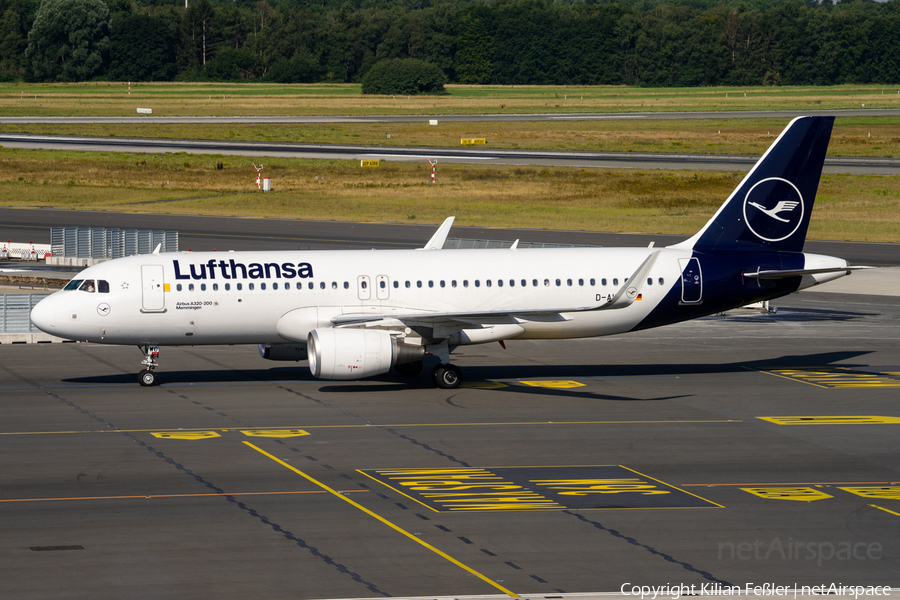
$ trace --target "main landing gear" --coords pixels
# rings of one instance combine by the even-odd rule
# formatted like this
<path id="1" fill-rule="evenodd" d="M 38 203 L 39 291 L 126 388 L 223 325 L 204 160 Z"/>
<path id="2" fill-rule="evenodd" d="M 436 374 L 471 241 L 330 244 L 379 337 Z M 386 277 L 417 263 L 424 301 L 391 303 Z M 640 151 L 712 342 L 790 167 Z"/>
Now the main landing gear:
<path id="1" fill-rule="evenodd" d="M 144 345 L 139 347 L 145 356 L 141 364 L 147 366 L 138 375 L 138 381 L 143 386 L 155 386 L 158 382 L 158 377 L 154 370 L 158 367 L 159 346 L 153 345 Z"/>
<path id="2" fill-rule="evenodd" d="M 462 384 L 462 374 L 460 369 L 454 365 L 450 364 L 438 364 L 432 372 L 432 378 L 435 385 L 440 388 L 445 389 L 456 389 Z"/>

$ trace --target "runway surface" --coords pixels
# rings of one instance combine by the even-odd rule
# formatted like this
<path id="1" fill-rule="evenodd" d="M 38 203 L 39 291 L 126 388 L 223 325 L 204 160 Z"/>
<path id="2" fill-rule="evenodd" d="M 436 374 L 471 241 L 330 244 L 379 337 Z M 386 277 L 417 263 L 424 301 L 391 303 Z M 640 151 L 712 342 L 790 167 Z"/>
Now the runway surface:
<path id="1" fill-rule="evenodd" d="M 237 155 L 242 156 L 363 160 L 423 161 L 427 159 L 436 159 L 442 162 L 477 164 L 535 165 L 604 168 L 681 169 L 747 171 L 758 161 L 758 156 L 690 154 L 680 153 L 580 152 L 525 150 L 467 149 L 440 147 L 361 146 L 345 145 L 235 142 L 216 141 L 16 134 L 0 134 L 0 146 L 16 148 L 112 152 L 164 153 L 184 152 L 196 154 Z M 900 159 L 887 158 L 832 157 L 825 160 L 824 173 L 841 173 L 893 175 L 900 174 Z"/>
<path id="2" fill-rule="evenodd" d="M 74 124 L 83 123 L 149 123 L 153 124 L 174 123 L 190 124 L 211 123 L 380 123 L 425 122 L 432 120 L 458 122 L 501 121 L 602 120 L 658 119 L 662 120 L 707 119 L 786 118 L 801 116 L 834 115 L 841 117 L 900 116 L 900 109 L 860 109 L 798 111 L 794 110 L 770 111 L 719 111 L 673 112 L 581 113 L 490 114 L 439 115 L 424 115 L 308 116 L 232 116 L 216 117 L 212 116 L 192 117 L 152 116 L 142 115 L 122 117 L 38 117 L 32 116 L 0 117 L 0 124 L 47 123 Z"/>
<path id="3" fill-rule="evenodd" d="M 358 598 L 362 597 L 613 592 L 628 584 L 900 585 L 900 488 L 897 393 L 900 388 L 900 303 L 895 295 L 800 294 L 778 301 L 775 316 L 746 311 L 619 337 L 563 342 L 515 342 L 463 348 L 453 356 L 468 378 L 467 387 L 452 391 L 434 389 L 424 376 L 409 382 L 389 374 L 370 381 L 334 382 L 312 380 L 304 364 L 265 362 L 252 347 L 162 348 L 160 388 L 140 388 L 134 380 L 141 354 L 135 349 L 80 344 L 0 345 L 0 596 L 7 598 Z"/>
<path id="4" fill-rule="evenodd" d="M 302 250 L 392 248 L 413 248 L 425 245 L 439 225 L 412 225 L 392 223 L 370 223 L 276 219 L 261 219 L 165 214 L 124 213 L 105 211 L 81 211 L 50 209 L 21 209 L 0 207 L 0 240 L 50 244 L 50 226 L 92 226 L 99 227 L 174 230 L 178 231 L 181 250 L 209 251 L 214 250 Z M 651 242 L 658 246 L 669 245 L 685 240 L 687 236 L 620 232 L 552 230 L 546 229 L 510 229 L 454 226 L 449 235 L 459 238 L 590 245 L 612 247 L 628 246 L 645 247 Z M 805 251 L 845 258 L 853 264 L 887 266 L 900 264 L 900 244 L 894 243 L 807 240 Z M 166 203 L 160 203 L 159 208 L 164 210 Z"/>

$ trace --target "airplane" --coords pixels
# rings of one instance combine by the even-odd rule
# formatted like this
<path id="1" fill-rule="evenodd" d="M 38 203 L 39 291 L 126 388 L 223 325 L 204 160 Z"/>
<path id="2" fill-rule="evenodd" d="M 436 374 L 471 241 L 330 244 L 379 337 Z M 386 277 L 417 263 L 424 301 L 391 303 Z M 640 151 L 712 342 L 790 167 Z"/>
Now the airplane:
<path id="1" fill-rule="evenodd" d="M 144 355 L 138 380 L 143 387 L 158 384 L 159 347 L 173 345 L 256 344 L 264 360 L 307 361 L 313 377 L 328 380 L 357 380 L 395 371 L 408 377 L 420 374 L 426 353 L 439 359 L 431 374 L 436 387 L 453 390 L 463 382 L 462 371 L 450 362 L 450 351 L 459 346 L 525 339 L 570 339 L 621 334 L 680 322 L 779 297 L 850 274 L 856 268 L 839 258 L 802 252 L 835 117 L 814 116 L 793 119 L 707 223 L 691 238 L 667 247 L 518 249 L 442 249 L 454 219 L 448 218 L 423 248 L 403 250 L 204 252 L 158 253 L 120 258 L 89 267 L 33 308 L 30 319 L 44 332 L 70 340 L 139 346 Z"/>

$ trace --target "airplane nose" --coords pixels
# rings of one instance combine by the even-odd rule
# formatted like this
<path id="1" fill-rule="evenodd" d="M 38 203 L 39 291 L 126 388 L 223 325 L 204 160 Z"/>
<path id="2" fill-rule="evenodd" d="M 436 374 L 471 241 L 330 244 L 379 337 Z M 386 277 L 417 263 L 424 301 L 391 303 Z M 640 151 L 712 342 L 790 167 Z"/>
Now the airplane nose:
<path id="1" fill-rule="evenodd" d="M 46 333 L 52 333 L 56 326 L 56 311 L 53 305 L 55 304 L 50 296 L 40 301 L 32 310 L 30 316 L 32 323 L 37 327 Z"/>

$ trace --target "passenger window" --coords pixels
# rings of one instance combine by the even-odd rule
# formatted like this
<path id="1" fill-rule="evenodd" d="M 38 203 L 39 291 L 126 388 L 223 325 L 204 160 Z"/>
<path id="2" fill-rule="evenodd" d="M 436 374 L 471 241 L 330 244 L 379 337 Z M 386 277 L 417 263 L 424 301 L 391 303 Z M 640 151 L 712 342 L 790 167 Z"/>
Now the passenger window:
<path id="1" fill-rule="evenodd" d="M 399 282 L 395 280 L 394 282 L 393 280 L 393 286 L 395 289 L 399 288 Z"/>
<path id="2" fill-rule="evenodd" d="M 411 282 L 407 280 L 406 282 L 405 280 L 405 286 L 406 288 L 410 288 L 411 286 Z"/>
<path id="3" fill-rule="evenodd" d="M 104 280 L 98 280 L 98 292 L 101 293 L 109 293 L 109 285 L 108 281 Z"/>
<path id="4" fill-rule="evenodd" d="M 206 284 L 204 283 L 205 284 L 201 284 L 201 291 L 206 291 Z"/>
<path id="5" fill-rule="evenodd" d="M 595 286 L 595 279 L 593 278 L 591 278 L 589 282 L 590 284 L 590 286 Z"/>
<path id="6" fill-rule="evenodd" d="M 660 285 L 664 285 L 664 280 L 661 276 L 659 279 L 658 277 L 658 284 Z"/>
<path id="7" fill-rule="evenodd" d="M 236 289 L 237 291 L 241 291 L 242 289 L 242 285 L 241 283 L 237 283 L 236 285 Z"/>
<path id="8" fill-rule="evenodd" d="M 230 283 L 225 283 L 224 286 L 225 291 L 230 291 Z"/>
<path id="9" fill-rule="evenodd" d="M 313 290 L 314 288 L 314 284 L 313 282 L 309 282 L 308 284 L 308 288 L 309 290 Z"/>
<path id="10" fill-rule="evenodd" d="M 95 293 L 95 285 L 94 280 L 84 280 L 84 283 L 80 286 L 79 290 L 84 291 L 90 293 Z"/>
<path id="11" fill-rule="evenodd" d="M 419 279 L 416 283 L 417 288 L 421 288 L 422 286 L 422 281 L 420 280 Z"/>
<path id="12" fill-rule="evenodd" d="M 522 279 L 521 282 L 521 286 L 523 287 L 527 287 L 527 281 L 524 279 Z"/>
<path id="13" fill-rule="evenodd" d="M 445 287 L 445 282 L 446 281 L 442 280 L 440 282 L 440 287 L 443 288 Z"/>
<path id="14" fill-rule="evenodd" d="M 463 287 L 465 287 L 467 288 L 469 284 L 468 280 L 463 280 Z"/>
<path id="15" fill-rule="evenodd" d="M 337 290 L 338 289 L 338 285 L 337 282 L 332 282 L 332 284 L 331 286 L 333 290 Z"/>
<path id="16" fill-rule="evenodd" d="M 278 284 L 277 282 L 273 282 L 272 286 L 273 290 L 277 290 L 278 288 Z"/>
<path id="17" fill-rule="evenodd" d="M 255 284 L 253 283 L 249 283 L 248 286 L 248 290 L 252 290 L 251 291 L 255 289 Z M 191 288 L 193 287 L 192 285 Z"/>
<path id="18" fill-rule="evenodd" d="M 303 286 L 302 282 L 296 282 L 296 289 L 298 290 L 302 290 L 302 286 Z"/>
<path id="19" fill-rule="evenodd" d="M 612 282 L 613 284 L 614 285 L 618 285 L 618 280 L 617 278 L 613 278 Z"/>
<path id="20" fill-rule="evenodd" d="M 266 283 L 262 282 L 260 285 L 260 289 L 262 290 L 266 290 Z"/>
<path id="21" fill-rule="evenodd" d="M 602 286 L 606 286 L 607 284 L 607 280 L 606 278 L 602 278 L 601 281 Z"/>
<path id="22" fill-rule="evenodd" d="M 193 285 L 192 283 L 188 285 L 188 291 L 189 291 L 193 292 L 195 288 L 194 287 L 194 283 Z M 252 283 L 251 286 L 252 288 Z"/>
<path id="23" fill-rule="evenodd" d="M 573 282 L 572 284 L 572 279 L 567 279 L 567 286 L 572 286 Z"/>
<path id="24" fill-rule="evenodd" d="M 431 280 L 428 281 L 428 286 L 429 288 L 433 288 L 434 286 L 434 282 Z"/>
<path id="25" fill-rule="evenodd" d="M 80 285 L 83 281 L 84 280 L 71 280 L 64 288 L 64 290 L 77 290 Z"/>
<path id="26" fill-rule="evenodd" d="M 364 280 L 360 282 L 361 289 L 363 289 L 363 290 L 367 289 L 367 282 Z M 324 288 L 324 282 L 323 284 L 323 290 Z"/>
<path id="27" fill-rule="evenodd" d="M 538 281 L 537 279 L 533 279 L 532 283 L 534 287 L 537 287 L 538 285 Z M 549 283 L 550 282 L 545 283 L 548 285 Z"/>
<path id="28" fill-rule="evenodd" d="M 454 288 L 458 287 L 457 286 L 457 282 L 456 280 L 452 280 L 451 286 Z"/>
<path id="29" fill-rule="evenodd" d="M 579 279 L 578 282 L 579 286 L 583 286 L 584 285 L 584 281 L 583 279 Z"/>
<path id="30" fill-rule="evenodd" d="M 345 281 L 344 283 L 343 281 L 343 288 L 345 289 L 349 289 L 349 282 Z"/>
<path id="31" fill-rule="evenodd" d="M 381 280 L 383 281 L 379 281 L 379 285 L 380 289 L 386 289 L 387 285 L 385 281 Z"/>
<path id="32" fill-rule="evenodd" d="M 214 291 L 218 291 L 218 285 L 219 284 L 215 283 L 213 284 L 212 285 L 212 290 Z"/>
<path id="33" fill-rule="evenodd" d="M 515 285 L 515 280 L 511 279 L 510 278 L 509 283 L 510 287 L 514 287 Z"/>
<path id="34" fill-rule="evenodd" d="M 557 287 L 561 286 L 561 280 L 556 278 L 555 283 Z"/>
<path id="35" fill-rule="evenodd" d="M 475 287 L 480 287 L 480 280 L 475 280 L 474 283 Z"/>
<path id="36" fill-rule="evenodd" d="M 182 284 L 177 284 L 176 286 L 176 290 L 180 292 L 181 290 L 182 292 Z"/>
<path id="37" fill-rule="evenodd" d="M 486 280 L 486 285 L 487 287 L 491 287 L 492 285 L 492 281 L 490 280 Z"/>
<path id="38" fill-rule="evenodd" d="M 653 283 L 652 277 L 647 279 L 647 284 L 650 285 L 654 284 Z"/>
<path id="39" fill-rule="evenodd" d="M 323 281 L 321 282 L 320 283 L 320 289 L 324 290 L 326 287 L 325 282 Z M 366 286 L 366 284 L 364 281 L 363 283 L 363 288 L 367 287 Z"/>
<path id="40" fill-rule="evenodd" d="M 503 285 L 503 281 L 502 279 L 498 279 L 498 283 L 497 281 L 498 287 L 502 287 Z"/>

